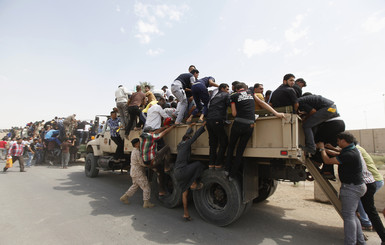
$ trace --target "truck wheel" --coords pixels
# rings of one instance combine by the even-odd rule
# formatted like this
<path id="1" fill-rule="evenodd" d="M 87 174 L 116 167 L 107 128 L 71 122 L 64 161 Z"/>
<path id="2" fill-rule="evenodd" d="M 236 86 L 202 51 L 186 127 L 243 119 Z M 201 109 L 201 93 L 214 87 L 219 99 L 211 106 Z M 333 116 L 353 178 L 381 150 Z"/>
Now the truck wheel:
<path id="1" fill-rule="evenodd" d="M 245 204 L 242 203 L 242 193 L 240 184 L 238 180 L 229 181 L 225 176 L 224 171 L 218 171 L 206 170 L 202 175 L 201 180 L 204 185 L 202 189 L 198 191 L 193 191 L 193 197 L 196 209 L 200 216 L 205 220 L 218 226 L 226 226 L 236 221 L 242 214 L 245 210 Z"/>
<path id="2" fill-rule="evenodd" d="M 167 193 L 165 197 L 160 198 L 158 194 L 159 192 L 159 185 L 157 175 L 155 172 L 153 172 L 151 186 L 151 191 L 153 196 L 164 206 L 168 208 L 172 208 L 176 207 L 180 205 L 182 201 L 182 192 L 178 185 L 173 173 L 173 169 L 169 172 L 165 172 L 165 189 L 166 193 Z"/>
<path id="3" fill-rule="evenodd" d="M 265 200 L 273 194 L 276 190 L 277 189 L 278 181 L 277 181 L 273 179 L 260 179 L 259 188 L 259 196 L 253 200 L 254 203 L 258 203 Z"/>
<path id="4" fill-rule="evenodd" d="M 92 178 L 97 176 L 99 172 L 99 169 L 97 169 L 97 157 L 94 156 L 93 153 L 88 153 L 86 157 L 85 164 L 85 175 L 88 177 Z"/>

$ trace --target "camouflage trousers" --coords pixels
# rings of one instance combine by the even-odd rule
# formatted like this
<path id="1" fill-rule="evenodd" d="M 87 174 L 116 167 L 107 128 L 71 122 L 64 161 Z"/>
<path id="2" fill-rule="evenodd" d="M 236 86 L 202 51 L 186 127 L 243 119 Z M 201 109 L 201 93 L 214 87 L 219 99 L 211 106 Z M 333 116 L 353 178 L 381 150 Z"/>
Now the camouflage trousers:
<path id="1" fill-rule="evenodd" d="M 151 191 L 150 186 L 148 180 L 146 176 L 140 176 L 138 177 L 132 177 L 132 181 L 133 183 L 130 188 L 129 188 L 125 194 L 129 197 L 133 196 L 136 191 L 137 191 L 139 187 L 143 190 L 143 201 L 150 200 Z"/>

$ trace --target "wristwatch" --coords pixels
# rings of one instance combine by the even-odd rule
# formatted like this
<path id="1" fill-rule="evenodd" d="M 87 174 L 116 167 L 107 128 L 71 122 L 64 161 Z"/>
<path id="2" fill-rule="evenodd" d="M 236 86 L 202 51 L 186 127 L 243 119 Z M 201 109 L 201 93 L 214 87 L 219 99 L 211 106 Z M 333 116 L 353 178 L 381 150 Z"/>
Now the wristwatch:
<path id="1" fill-rule="evenodd" d="M 325 148 L 321 148 L 320 147 L 319 152 L 325 151 Z"/>

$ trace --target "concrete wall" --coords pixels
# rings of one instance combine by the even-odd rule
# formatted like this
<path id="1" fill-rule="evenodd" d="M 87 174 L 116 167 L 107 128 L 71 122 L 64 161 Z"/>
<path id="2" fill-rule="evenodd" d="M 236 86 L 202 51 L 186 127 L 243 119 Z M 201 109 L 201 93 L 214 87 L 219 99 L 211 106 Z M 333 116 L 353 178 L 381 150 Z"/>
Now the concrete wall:
<path id="1" fill-rule="evenodd" d="M 381 128 L 383 129 L 371 129 L 351 130 L 347 130 L 354 135 L 359 142 L 362 147 L 365 148 L 368 153 L 385 153 L 385 128 Z"/>

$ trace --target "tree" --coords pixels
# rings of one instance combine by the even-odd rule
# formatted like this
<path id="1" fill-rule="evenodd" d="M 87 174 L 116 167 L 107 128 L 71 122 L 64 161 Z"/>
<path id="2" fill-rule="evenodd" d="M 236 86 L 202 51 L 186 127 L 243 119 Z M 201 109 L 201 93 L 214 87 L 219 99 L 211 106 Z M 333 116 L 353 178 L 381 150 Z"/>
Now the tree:
<path id="1" fill-rule="evenodd" d="M 154 85 L 150 84 L 152 83 L 146 82 L 139 82 L 140 87 L 141 86 L 143 92 L 146 85 L 150 86 L 150 90 L 153 90 L 154 89 Z"/>

